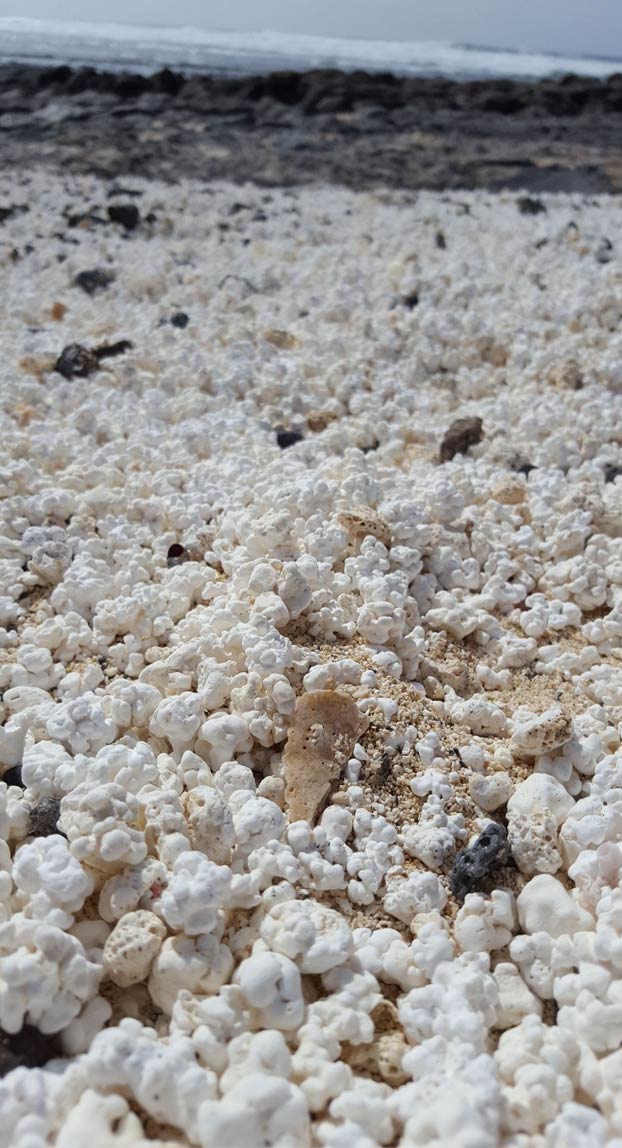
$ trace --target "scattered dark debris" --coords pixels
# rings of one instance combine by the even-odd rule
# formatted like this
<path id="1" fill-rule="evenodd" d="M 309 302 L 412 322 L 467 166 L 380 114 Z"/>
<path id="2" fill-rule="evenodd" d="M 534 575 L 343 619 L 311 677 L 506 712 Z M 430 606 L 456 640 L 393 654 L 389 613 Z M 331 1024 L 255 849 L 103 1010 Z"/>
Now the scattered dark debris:
<path id="1" fill-rule="evenodd" d="M 533 470 L 538 468 L 534 465 L 527 461 L 521 462 L 515 467 L 516 472 L 523 474 L 526 476 Z"/>
<path id="2" fill-rule="evenodd" d="M 435 243 L 437 248 L 442 250 L 446 249 L 446 239 L 444 234 L 442 230 L 439 230 L 435 236 Z"/>
<path id="3" fill-rule="evenodd" d="M 133 197 L 142 197 L 143 191 L 122 186 L 114 185 L 108 192 L 108 199 L 110 199 L 118 196 Z"/>
<path id="4" fill-rule="evenodd" d="M 191 557 L 187 549 L 181 543 L 173 543 L 169 548 L 167 554 L 167 566 L 170 568 L 184 563 L 191 560 Z"/>
<path id="5" fill-rule="evenodd" d="M 60 814 L 61 800 L 57 797 L 42 797 L 33 807 L 30 812 L 28 835 L 36 837 L 46 837 L 60 832 L 58 828 L 58 822 Z"/>
<path id="6" fill-rule="evenodd" d="M 140 214 L 136 205 L 132 203 L 115 203 L 108 206 L 108 217 L 111 222 L 120 224 L 124 229 L 130 231 L 136 229 L 140 222 Z"/>
<path id="7" fill-rule="evenodd" d="M 19 214 L 25 213 L 29 211 L 28 205 L 24 204 L 11 204 L 4 206 L 0 206 L 0 224 L 3 224 L 7 220 Z"/>
<path id="8" fill-rule="evenodd" d="M 385 785 L 391 775 L 394 758 L 388 753 L 384 752 L 381 756 L 380 761 L 376 766 L 371 768 L 368 773 L 368 779 L 373 786 Z"/>
<path id="9" fill-rule="evenodd" d="M 453 895 L 462 902 L 467 894 L 480 890 L 484 880 L 508 861 L 507 831 L 504 826 L 491 821 L 470 848 L 463 849 L 455 857 L 450 876 L 450 885 Z"/>
<path id="10" fill-rule="evenodd" d="M 547 209 L 544 203 L 539 199 L 526 195 L 518 198 L 517 203 L 518 209 L 521 214 L 534 216 L 541 213 L 546 213 Z"/>
<path id="11" fill-rule="evenodd" d="M 115 277 L 113 273 L 99 268 L 89 270 L 85 270 L 77 274 L 73 281 L 74 285 L 81 288 L 87 295 L 92 295 L 101 290 L 105 289 L 114 281 Z"/>
<path id="12" fill-rule="evenodd" d="M 43 1067 L 48 1061 L 64 1056 L 58 1036 L 44 1034 L 32 1025 L 24 1025 L 18 1033 L 9 1034 L 0 1029 L 0 1078 L 18 1067 L 30 1068 Z"/>
<path id="13" fill-rule="evenodd" d="M 604 471 L 604 479 L 605 483 L 610 483 L 614 482 L 616 478 L 622 475 L 622 468 L 613 464 L 606 464 Z"/>
<path id="14" fill-rule="evenodd" d="M 177 312 L 171 317 L 170 322 L 175 328 L 183 329 L 187 327 L 189 320 L 189 316 L 183 311 Z"/>
<path id="15" fill-rule="evenodd" d="M 440 446 L 440 459 L 441 463 L 448 461 L 458 454 L 465 454 L 470 447 L 480 442 L 483 436 L 483 423 L 481 417 L 473 416 L 456 419 L 446 431 Z"/>
<path id="16" fill-rule="evenodd" d="M 277 431 L 276 436 L 278 446 L 282 449 L 285 449 L 303 440 L 303 435 L 298 432 L 292 431 Z"/>

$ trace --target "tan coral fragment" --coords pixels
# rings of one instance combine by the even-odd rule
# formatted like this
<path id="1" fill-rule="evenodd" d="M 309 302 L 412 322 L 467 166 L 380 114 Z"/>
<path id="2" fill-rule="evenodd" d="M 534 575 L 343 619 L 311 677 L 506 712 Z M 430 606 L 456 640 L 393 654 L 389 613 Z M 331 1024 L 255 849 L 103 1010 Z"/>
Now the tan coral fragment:
<path id="1" fill-rule="evenodd" d="M 362 726 L 361 716 L 355 703 L 348 695 L 334 690 L 324 690 L 307 693 L 299 697 L 283 755 L 286 784 L 285 800 L 290 821 L 303 820 L 312 821 L 328 795 L 332 783 L 337 779 L 351 754 Z"/>
<path id="2" fill-rule="evenodd" d="M 389 547 L 391 543 L 391 532 L 388 524 L 377 512 L 370 507 L 364 506 L 355 506 L 349 511 L 344 511 L 339 514 L 338 521 L 353 539 L 361 540 L 368 535 L 372 535 L 381 541 L 385 546 Z"/>

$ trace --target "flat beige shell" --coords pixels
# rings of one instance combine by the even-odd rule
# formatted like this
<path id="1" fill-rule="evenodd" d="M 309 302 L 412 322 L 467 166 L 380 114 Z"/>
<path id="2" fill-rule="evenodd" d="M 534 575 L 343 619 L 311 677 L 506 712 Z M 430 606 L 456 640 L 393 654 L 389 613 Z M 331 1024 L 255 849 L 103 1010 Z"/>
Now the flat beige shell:
<path id="1" fill-rule="evenodd" d="M 283 756 L 286 784 L 285 802 L 290 821 L 305 820 L 312 822 L 328 796 L 332 784 L 340 775 L 352 752 L 362 726 L 361 716 L 355 703 L 349 695 L 333 690 L 307 692 L 298 699 Z"/>

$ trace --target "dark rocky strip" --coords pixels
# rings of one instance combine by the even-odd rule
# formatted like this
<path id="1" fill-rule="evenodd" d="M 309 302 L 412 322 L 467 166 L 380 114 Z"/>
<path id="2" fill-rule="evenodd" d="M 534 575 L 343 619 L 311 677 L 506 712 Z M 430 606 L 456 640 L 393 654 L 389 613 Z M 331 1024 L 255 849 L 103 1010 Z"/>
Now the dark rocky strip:
<path id="1" fill-rule="evenodd" d="M 389 185 L 406 188 L 520 188 L 535 192 L 562 190 L 587 194 L 622 190 L 622 74 L 603 81 L 572 76 L 535 82 L 492 80 L 462 83 L 443 78 L 400 78 L 390 74 L 344 73 L 326 70 L 238 78 L 210 75 L 183 76 L 166 69 L 152 76 L 98 72 L 90 68 L 5 66 L 0 68 L 0 163 L 6 169 L 44 165 L 116 178 L 140 175 L 173 181 L 182 176 L 209 179 L 251 180 L 264 185 L 336 182 L 355 188 Z"/>

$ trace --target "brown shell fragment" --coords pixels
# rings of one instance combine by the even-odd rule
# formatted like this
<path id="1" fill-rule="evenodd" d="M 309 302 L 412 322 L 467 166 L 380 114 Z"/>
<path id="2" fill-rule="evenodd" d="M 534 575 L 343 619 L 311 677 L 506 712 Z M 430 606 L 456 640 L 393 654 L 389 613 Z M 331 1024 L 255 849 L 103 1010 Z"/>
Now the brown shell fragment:
<path id="1" fill-rule="evenodd" d="M 298 700 L 283 756 L 286 785 L 285 802 L 290 821 L 305 820 L 312 822 L 328 796 L 332 783 L 337 780 L 352 752 L 362 726 L 361 717 L 353 698 L 334 689 L 305 693 Z"/>
<path id="2" fill-rule="evenodd" d="M 446 431 L 440 446 L 440 463 L 450 461 L 456 454 L 466 454 L 470 447 L 479 443 L 483 436 L 483 422 L 481 418 L 476 416 L 459 418 L 454 421 Z"/>

